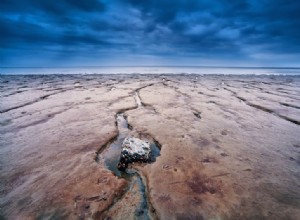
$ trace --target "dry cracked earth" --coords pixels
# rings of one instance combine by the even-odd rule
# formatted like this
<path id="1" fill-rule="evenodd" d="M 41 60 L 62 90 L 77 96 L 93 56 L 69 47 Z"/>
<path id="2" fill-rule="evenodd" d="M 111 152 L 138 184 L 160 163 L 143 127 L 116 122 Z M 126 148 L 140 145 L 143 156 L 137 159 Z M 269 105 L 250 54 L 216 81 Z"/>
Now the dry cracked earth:
<path id="1" fill-rule="evenodd" d="M 173 75 L 56 75 L 34 76 L 2 76 L 0 78 L 0 134 L 0 219 L 201 219 L 299 219 L 300 213 L 300 77 L 268 76 L 221 76 Z M 120 144 L 127 134 L 149 140 L 158 148 L 157 157 L 149 164 L 132 164 L 125 173 L 118 173 L 114 166 L 120 153 Z"/>

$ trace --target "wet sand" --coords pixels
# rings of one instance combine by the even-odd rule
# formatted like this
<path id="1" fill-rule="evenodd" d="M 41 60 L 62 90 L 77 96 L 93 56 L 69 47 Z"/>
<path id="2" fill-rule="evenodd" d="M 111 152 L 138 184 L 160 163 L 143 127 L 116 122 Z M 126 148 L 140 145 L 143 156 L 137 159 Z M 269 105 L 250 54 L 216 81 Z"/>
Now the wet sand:
<path id="1" fill-rule="evenodd" d="M 286 76 L 245 76 L 153 75 L 56 75 L 34 76 L 2 76 L 0 78 L 0 134 L 0 219 L 204 219 L 299 219 L 300 213 L 300 77 Z M 121 142 L 128 134 L 150 141 L 156 155 L 149 164 L 133 164 L 125 172 L 119 172 L 114 166 L 117 162 Z"/>

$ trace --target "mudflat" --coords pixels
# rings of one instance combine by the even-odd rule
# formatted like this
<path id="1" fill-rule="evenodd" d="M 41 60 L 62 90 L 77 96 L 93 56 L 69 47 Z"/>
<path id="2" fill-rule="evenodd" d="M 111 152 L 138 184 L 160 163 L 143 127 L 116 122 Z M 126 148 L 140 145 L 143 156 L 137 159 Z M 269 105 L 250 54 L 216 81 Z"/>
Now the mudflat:
<path id="1" fill-rule="evenodd" d="M 64 75 L 0 76 L 0 134 L 0 219 L 265 219 L 299 219 L 300 213 L 300 77 L 292 76 L 152 75 Z M 133 163 L 123 173 L 116 168 L 122 142 L 128 135 L 149 141 L 155 155 L 150 163 Z"/>

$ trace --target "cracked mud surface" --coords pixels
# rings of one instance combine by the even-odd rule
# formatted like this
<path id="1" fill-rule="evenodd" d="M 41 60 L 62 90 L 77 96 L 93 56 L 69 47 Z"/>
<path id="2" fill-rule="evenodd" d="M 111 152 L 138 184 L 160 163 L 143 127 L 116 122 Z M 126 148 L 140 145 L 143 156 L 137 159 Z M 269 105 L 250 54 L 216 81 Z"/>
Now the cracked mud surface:
<path id="1" fill-rule="evenodd" d="M 45 76 L 0 76 L 0 134 L 0 219 L 184 219 L 297 219 L 300 214 L 300 77 L 167 75 L 47 75 Z M 134 164 L 123 177 L 113 171 L 107 163 L 117 152 L 109 150 L 118 139 L 129 133 L 150 139 L 161 148 L 160 154 L 153 163 L 145 164 Z"/>

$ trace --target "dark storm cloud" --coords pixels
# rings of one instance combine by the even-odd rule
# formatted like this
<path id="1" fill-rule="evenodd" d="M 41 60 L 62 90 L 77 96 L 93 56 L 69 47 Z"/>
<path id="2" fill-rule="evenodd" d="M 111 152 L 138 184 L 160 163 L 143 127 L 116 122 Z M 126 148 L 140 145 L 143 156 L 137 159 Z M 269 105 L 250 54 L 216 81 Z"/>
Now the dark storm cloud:
<path id="1" fill-rule="evenodd" d="M 49 60 L 61 59 L 62 54 L 72 61 L 72 56 L 82 56 L 96 64 L 107 58 L 114 60 L 126 60 L 125 57 L 145 57 L 157 58 L 169 64 L 182 58 L 190 58 L 188 64 L 199 65 L 207 65 L 203 60 L 208 60 L 234 65 L 238 62 L 255 65 L 255 63 L 276 64 L 281 61 L 283 65 L 294 65 L 300 57 L 300 2 L 288 0 L 258 0 L 240 1 L 219 0 L 215 1 L 207 0 L 143 0 L 121 0 L 117 1 L 101 0 L 63 0 L 58 2 L 50 0 L 2 0 L 0 10 L 0 40 L 2 65 L 16 65 L 13 58 L 17 55 L 21 59 L 28 59 L 28 65 L 36 65 L 33 53 L 44 55 L 45 64 Z"/>
<path id="2" fill-rule="evenodd" d="M 101 1 L 95 0 L 87 0 L 83 1 L 77 0 L 60 0 L 59 2 L 55 1 L 47 0 L 24 0 L 20 1 L 16 0 L 2 0 L 1 3 L 1 11 L 10 12 L 23 12 L 28 13 L 38 11 L 40 10 L 49 13 L 54 13 L 52 14 L 61 13 L 67 13 L 73 10 L 84 11 L 90 11 L 103 10 L 105 6 Z"/>

